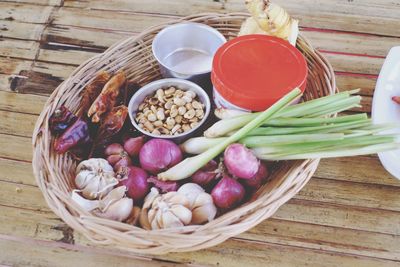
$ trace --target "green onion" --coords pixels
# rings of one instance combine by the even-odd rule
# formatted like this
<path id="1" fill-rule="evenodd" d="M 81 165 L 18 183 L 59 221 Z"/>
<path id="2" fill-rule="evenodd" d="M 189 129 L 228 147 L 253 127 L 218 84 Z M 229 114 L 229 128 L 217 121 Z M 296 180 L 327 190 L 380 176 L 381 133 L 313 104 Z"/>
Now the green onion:
<path id="1" fill-rule="evenodd" d="M 271 118 L 276 113 L 280 111 L 294 100 L 301 96 L 301 89 L 296 88 L 290 92 L 269 108 L 261 113 L 258 113 L 257 116 L 234 134 L 206 151 L 200 154 L 186 159 L 173 167 L 162 173 L 158 174 L 158 179 L 165 181 L 166 180 L 179 180 L 187 178 L 202 167 L 208 162 L 220 154 L 229 145 L 237 141 L 247 135 L 252 130 L 260 126 L 265 121 Z"/>

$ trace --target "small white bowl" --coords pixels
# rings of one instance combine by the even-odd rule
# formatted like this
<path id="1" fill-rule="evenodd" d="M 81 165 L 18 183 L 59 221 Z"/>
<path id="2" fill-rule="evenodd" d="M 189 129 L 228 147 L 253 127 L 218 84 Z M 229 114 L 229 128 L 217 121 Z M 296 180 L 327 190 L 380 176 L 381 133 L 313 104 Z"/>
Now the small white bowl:
<path id="1" fill-rule="evenodd" d="M 145 135 L 155 138 L 171 139 L 177 141 L 183 139 L 200 128 L 202 124 L 206 121 L 208 116 L 210 112 L 211 107 L 210 100 L 207 94 L 201 87 L 194 83 L 190 81 L 181 79 L 173 78 L 163 79 L 154 81 L 146 85 L 141 88 L 134 94 L 130 100 L 128 107 L 128 111 L 131 122 L 135 128 Z M 155 135 L 146 131 L 138 126 L 135 120 L 136 114 L 139 106 L 148 95 L 153 95 L 158 89 L 163 88 L 167 88 L 171 86 L 173 86 L 183 91 L 191 90 L 196 93 L 201 103 L 205 104 L 204 116 L 195 128 L 183 133 L 175 135 Z"/>
<path id="2" fill-rule="evenodd" d="M 205 84 L 210 78 L 210 74 L 212 67 L 212 60 L 214 55 L 218 48 L 226 42 L 226 38 L 219 32 L 215 29 L 204 24 L 191 22 L 185 22 L 168 26 L 159 32 L 155 37 L 152 43 L 152 51 L 154 56 L 159 64 L 162 76 L 166 78 L 177 78 L 190 80 L 198 84 Z"/>
<path id="3" fill-rule="evenodd" d="M 379 76 L 374 93 L 372 107 L 372 117 L 373 123 L 383 124 L 384 123 L 396 123 L 400 124 L 400 106 L 390 99 L 394 96 L 400 96 L 400 45 L 391 49 L 388 54 L 381 70 Z M 378 153 L 381 162 L 385 169 L 395 177 L 400 180 L 400 149 L 396 150 Z M 399 136 L 398 140 L 400 143 L 400 129 L 389 130 L 383 133 L 388 134 L 398 134 Z"/>

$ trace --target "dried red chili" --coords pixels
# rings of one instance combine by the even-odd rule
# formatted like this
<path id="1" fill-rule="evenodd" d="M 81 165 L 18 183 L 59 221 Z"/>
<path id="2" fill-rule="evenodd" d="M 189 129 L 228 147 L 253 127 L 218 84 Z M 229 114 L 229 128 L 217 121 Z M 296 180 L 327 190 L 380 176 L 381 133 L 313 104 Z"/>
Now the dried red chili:
<path id="1" fill-rule="evenodd" d="M 123 105 L 115 107 L 110 111 L 106 115 L 101 121 L 90 155 L 98 155 L 103 149 L 104 151 L 105 146 L 111 142 L 116 138 L 118 133 L 120 132 L 124 125 L 124 123 L 128 114 L 128 108 Z"/>
<path id="2" fill-rule="evenodd" d="M 63 133 L 66 129 L 76 121 L 77 117 L 67 108 L 63 105 L 62 106 L 54 111 L 49 120 L 49 126 L 51 133 L 55 134 L 59 134 Z"/>
<path id="3" fill-rule="evenodd" d="M 60 136 L 56 139 L 54 147 L 56 152 L 62 154 L 60 153 L 65 153 L 65 152 L 79 144 L 84 144 L 89 142 L 90 140 L 89 131 L 88 126 L 86 122 L 80 118 L 79 118 Z"/>
<path id="4" fill-rule="evenodd" d="M 96 139 L 101 140 L 108 139 L 116 134 L 120 131 L 123 126 L 126 119 L 128 113 L 128 109 L 126 106 L 122 105 L 121 106 L 115 107 L 109 112 L 107 114 L 102 121 L 99 128 L 99 133 Z"/>

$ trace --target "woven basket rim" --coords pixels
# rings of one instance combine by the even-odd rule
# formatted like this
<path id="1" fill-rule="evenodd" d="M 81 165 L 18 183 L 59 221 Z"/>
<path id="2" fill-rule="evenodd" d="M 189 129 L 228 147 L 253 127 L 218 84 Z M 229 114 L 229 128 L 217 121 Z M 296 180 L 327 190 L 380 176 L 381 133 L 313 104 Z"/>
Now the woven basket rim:
<path id="1" fill-rule="evenodd" d="M 55 155 L 52 151 L 52 138 L 48 130 L 48 119 L 55 109 L 62 104 L 66 104 L 74 110 L 77 104 L 73 101 L 84 85 L 91 81 L 99 70 L 114 70 L 130 65 L 123 60 L 121 64 L 114 63 L 119 60 L 118 55 L 125 54 L 132 50 L 139 54 L 148 46 L 140 48 L 141 45 L 149 45 L 147 39 L 166 26 L 184 21 L 194 21 L 212 24 L 218 29 L 228 29 L 237 30 L 237 23 L 248 17 L 247 13 L 238 12 L 234 13 L 203 13 L 173 20 L 147 29 L 135 37 L 131 37 L 116 43 L 103 52 L 87 60 L 74 70 L 70 77 L 60 84 L 51 95 L 39 117 L 34 130 L 32 139 L 33 149 L 33 158 L 32 163 L 35 178 L 42 192 L 49 207 L 71 227 L 84 235 L 93 242 L 100 245 L 115 245 L 119 248 L 129 251 L 150 254 L 161 254 L 174 251 L 179 252 L 196 250 L 216 245 L 251 228 L 267 218 L 271 217 L 275 211 L 297 193 L 309 180 L 318 166 L 319 159 L 289 162 L 284 162 L 275 175 L 273 180 L 256 193 L 256 200 L 248 202 L 204 225 L 197 226 L 187 226 L 177 229 L 146 230 L 141 228 L 105 219 L 98 218 L 77 207 L 66 193 L 71 185 L 71 181 L 65 182 L 62 178 L 72 174 L 64 171 L 74 166 L 73 160 L 65 155 Z M 310 44 L 303 36 L 299 35 L 297 46 L 305 56 L 309 65 L 309 76 L 317 81 L 309 85 L 304 97 L 308 99 L 334 93 L 336 89 L 334 72 L 330 64 L 319 52 L 314 50 Z M 153 64 L 151 56 L 143 55 L 144 62 L 149 62 Z M 176 243 L 176 238 L 186 241 L 180 247 Z M 109 64 L 101 65 L 111 57 Z M 139 53 L 135 50 L 138 46 Z"/>

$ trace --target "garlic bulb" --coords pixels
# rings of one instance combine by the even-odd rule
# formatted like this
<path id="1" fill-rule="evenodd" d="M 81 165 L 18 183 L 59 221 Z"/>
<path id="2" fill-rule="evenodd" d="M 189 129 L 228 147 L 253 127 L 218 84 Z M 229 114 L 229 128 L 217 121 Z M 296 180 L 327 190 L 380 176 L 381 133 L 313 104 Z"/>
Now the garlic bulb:
<path id="1" fill-rule="evenodd" d="M 258 33 L 262 33 L 275 36 L 289 41 L 293 45 L 295 45 L 298 33 L 298 21 L 290 17 L 290 16 L 284 9 L 268 0 L 246 0 L 246 6 L 252 17 L 247 19 L 243 24 L 239 33 L 239 35 L 251 34 Z"/>
<path id="2" fill-rule="evenodd" d="M 83 197 L 78 193 L 80 191 L 78 190 L 73 190 L 71 194 L 71 197 L 74 202 L 75 202 L 82 208 L 86 211 L 91 211 L 99 207 L 99 201 L 97 200 L 89 200 Z"/>
<path id="3" fill-rule="evenodd" d="M 125 197 L 126 188 L 125 186 L 121 186 L 114 189 L 106 195 L 103 199 L 97 200 L 89 200 L 84 198 L 78 194 L 78 190 L 73 190 L 71 198 L 86 211 L 90 211 L 97 216 L 113 220 L 120 221 L 124 221 L 130 216 L 133 209 L 133 200 L 129 198 Z"/>
<path id="4" fill-rule="evenodd" d="M 91 158 L 91 159 L 83 161 L 77 166 L 76 173 L 75 183 L 77 187 L 81 192 L 83 196 L 87 199 L 97 199 L 103 197 L 108 194 L 117 183 L 118 185 L 118 181 L 115 177 L 114 173 L 113 168 L 105 159 L 97 158 Z"/>
<path id="5" fill-rule="evenodd" d="M 183 195 L 177 192 L 169 192 L 165 194 L 160 195 L 156 189 L 152 188 L 148 196 L 146 196 L 144 205 L 143 206 L 140 221 L 141 225 L 146 229 L 159 229 L 181 227 L 190 223 L 192 218 L 192 214 L 189 208 L 190 201 Z"/>
<path id="6" fill-rule="evenodd" d="M 196 184 L 192 183 L 188 183 L 183 185 L 179 188 L 177 192 L 184 195 L 189 201 L 189 207 L 192 212 L 192 217 L 191 224 L 200 224 L 211 221 L 216 217 L 217 209 L 213 202 L 211 195 L 205 192 L 203 188 Z"/>
<path id="7" fill-rule="evenodd" d="M 154 200 L 160 195 L 157 189 L 158 188 L 152 187 L 149 193 L 149 194 L 145 197 L 141 212 L 140 213 L 139 219 L 139 223 L 143 228 L 147 230 L 151 230 L 151 226 L 149 221 L 148 218 L 148 211 L 151 207 Z"/>
<path id="8" fill-rule="evenodd" d="M 94 214 L 100 217 L 118 221 L 123 221 L 127 219 L 130 215 L 133 208 L 133 201 L 131 198 L 125 197 L 125 193 L 127 189 L 126 186 L 121 186 L 114 189 L 110 192 L 102 199 L 99 202 L 98 209 L 93 210 Z"/>

